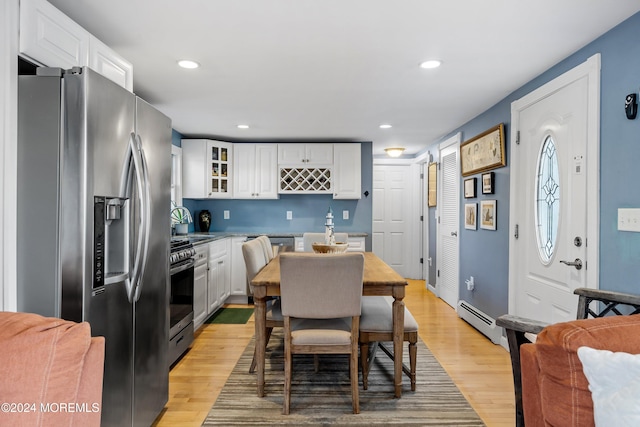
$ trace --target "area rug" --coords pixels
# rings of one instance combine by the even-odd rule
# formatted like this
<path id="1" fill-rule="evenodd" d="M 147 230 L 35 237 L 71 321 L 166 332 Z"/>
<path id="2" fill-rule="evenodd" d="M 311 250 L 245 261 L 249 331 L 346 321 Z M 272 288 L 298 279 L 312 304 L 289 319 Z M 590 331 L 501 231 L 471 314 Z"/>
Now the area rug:
<path id="1" fill-rule="evenodd" d="M 432 426 L 484 426 L 483 422 L 421 340 L 418 344 L 417 383 L 416 391 L 412 393 L 407 375 L 403 376 L 403 393 L 400 399 L 394 398 L 393 385 L 393 362 L 380 350 L 371 367 L 368 390 L 363 390 L 360 382 L 360 402 L 361 414 L 352 414 L 351 397 L 347 356 L 337 355 L 321 355 L 319 373 L 314 373 L 313 356 L 294 355 L 291 409 L 291 415 L 282 415 L 284 376 L 282 330 L 275 328 L 267 349 L 265 397 L 257 398 L 256 375 L 248 372 L 254 349 L 253 339 L 248 345 L 204 422 L 202 426 L 273 426 L 277 425 L 314 426 L 360 426 L 383 425 Z M 406 345 L 403 355 L 407 356 Z"/>
<path id="2" fill-rule="evenodd" d="M 223 308 L 217 311 L 213 316 L 206 321 L 206 323 L 219 324 L 245 324 L 253 313 L 254 309 L 252 308 Z"/>

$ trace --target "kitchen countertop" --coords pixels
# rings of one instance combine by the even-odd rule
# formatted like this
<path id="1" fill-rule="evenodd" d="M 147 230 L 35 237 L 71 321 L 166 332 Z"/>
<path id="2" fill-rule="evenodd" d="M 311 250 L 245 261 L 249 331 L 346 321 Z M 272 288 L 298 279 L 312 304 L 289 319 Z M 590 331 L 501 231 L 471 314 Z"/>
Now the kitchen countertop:
<path id="1" fill-rule="evenodd" d="M 197 232 L 195 233 L 191 233 L 184 235 L 173 235 L 170 239 L 175 240 L 187 239 L 194 245 L 207 243 L 218 240 L 230 237 L 245 237 L 262 235 L 260 233 L 222 232 L 209 232 L 207 233 Z M 276 237 L 280 238 L 285 237 L 302 237 L 304 233 L 263 233 L 269 237 Z M 364 237 L 368 236 L 368 233 L 360 232 L 348 232 L 349 237 Z"/>

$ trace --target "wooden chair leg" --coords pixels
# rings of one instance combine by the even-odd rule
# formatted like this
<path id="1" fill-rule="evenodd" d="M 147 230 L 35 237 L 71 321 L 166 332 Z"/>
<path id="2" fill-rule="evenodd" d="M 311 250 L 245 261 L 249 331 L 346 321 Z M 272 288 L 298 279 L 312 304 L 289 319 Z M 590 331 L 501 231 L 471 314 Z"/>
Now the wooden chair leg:
<path id="1" fill-rule="evenodd" d="M 292 371 L 292 364 L 291 341 L 290 336 L 286 336 L 289 332 L 288 327 L 285 333 L 284 366 L 285 375 L 284 384 L 284 390 L 283 415 L 289 415 L 290 411 L 291 393 Z"/>
<path id="2" fill-rule="evenodd" d="M 256 360 L 256 352 L 254 348 L 254 353 L 252 361 L 250 366 L 249 373 L 254 373 L 256 368 L 257 363 Z M 268 345 L 273 328 L 266 328 L 265 349 L 267 345 Z"/>
<path id="3" fill-rule="evenodd" d="M 318 354 L 314 354 L 314 372 L 317 373 L 319 372 L 319 356 Z"/>
<path id="4" fill-rule="evenodd" d="M 368 343 L 360 343 L 360 356 L 362 373 L 363 385 L 363 389 L 366 390 L 368 389 L 368 371 L 369 373 L 368 360 L 369 347 Z"/>
<path id="5" fill-rule="evenodd" d="M 351 386 L 352 398 L 353 414 L 360 414 L 359 397 L 358 372 L 358 362 L 357 343 L 354 343 L 352 349 L 350 357 L 350 378 Z"/>
<path id="6" fill-rule="evenodd" d="M 417 351 L 417 343 L 414 341 L 409 343 L 410 370 L 410 374 L 411 390 L 414 391 L 416 390 L 416 373 Z"/>

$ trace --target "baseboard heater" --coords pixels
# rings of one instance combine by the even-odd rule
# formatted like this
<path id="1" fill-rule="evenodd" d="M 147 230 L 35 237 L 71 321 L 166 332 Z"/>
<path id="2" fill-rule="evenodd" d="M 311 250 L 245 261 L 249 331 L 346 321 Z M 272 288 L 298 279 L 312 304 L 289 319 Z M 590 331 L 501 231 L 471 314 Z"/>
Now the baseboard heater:
<path id="1" fill-rule="evenodd" d="M 464 300 L 460 300 L 458 304 L 457 311 L 458 315 L 464 320 L 485 335 L 495 344 L 500 344 L 500 340 L 502 335 L 502 328 L 496 326 L 495 320 L 486 314 L 476 308 Z"/>

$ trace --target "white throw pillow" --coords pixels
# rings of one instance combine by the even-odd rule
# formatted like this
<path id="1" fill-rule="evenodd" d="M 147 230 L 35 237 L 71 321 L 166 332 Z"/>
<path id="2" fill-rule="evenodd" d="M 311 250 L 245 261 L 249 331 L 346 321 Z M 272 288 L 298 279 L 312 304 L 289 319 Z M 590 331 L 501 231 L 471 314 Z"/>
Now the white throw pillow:
<path id="1" fill-rule="evenodd" d="M 607 427 L 611 426 L 622 427 L 626 426 L 635 427 L 640 426 L 640 354 L 636 355 L 619 352 L 615 353 L 607 350 L 598 350 L 583 346 L 578 349 L 577 354 L 583 366 L 583 371 L 589 383 L 589 388 L 591 392 L 594 406 L 594 418 L 596 427 Z"/>

